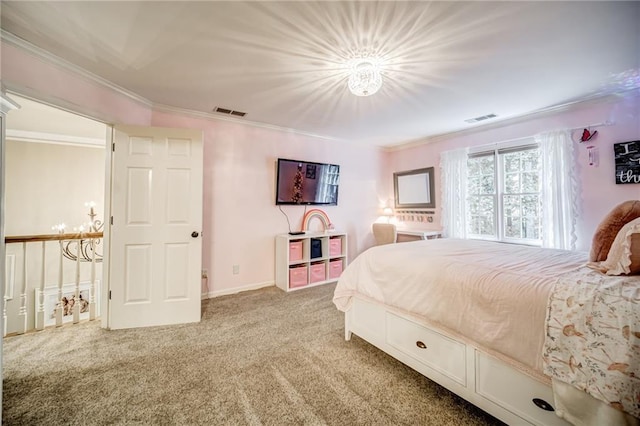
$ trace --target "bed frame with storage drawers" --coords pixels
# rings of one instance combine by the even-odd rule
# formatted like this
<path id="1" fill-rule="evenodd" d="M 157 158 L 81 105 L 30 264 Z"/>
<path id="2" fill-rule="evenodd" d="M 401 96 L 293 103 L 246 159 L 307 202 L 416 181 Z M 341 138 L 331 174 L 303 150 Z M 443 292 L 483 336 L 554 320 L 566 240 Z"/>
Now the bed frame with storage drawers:
<path id="1" fill-rule="evenodd" d="M 373 303 L 354 296 L 352 307 L 345 314 L 345 338 L 349 341 L 353 333 L 415 370 L 499 419 L 511 425 L 565 426 L 569 424 L 554 413 L 552 403 L 553 397 L 550 385 L 536 380 L 502 361 L 478 349 L 472 344 L 463 342 L 431 326 L 425 326 L 417 319 L 397 312 L 382 305 Z"/>

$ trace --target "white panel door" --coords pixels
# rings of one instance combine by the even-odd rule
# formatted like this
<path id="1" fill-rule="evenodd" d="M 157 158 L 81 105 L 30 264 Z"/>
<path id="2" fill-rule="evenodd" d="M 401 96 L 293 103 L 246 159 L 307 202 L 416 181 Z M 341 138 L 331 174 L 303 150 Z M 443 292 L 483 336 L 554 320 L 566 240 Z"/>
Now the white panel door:
<path id="1" fill-rule="evenodd" d="M 112 162 L 111 214 L 113 222 L 110 228 L 110 277 L 109 328 L 114 329 L 195 322 L 201 318 L 201 252 L 203 147 L 202 132 L 197 130 L 119 126 L 114 127 Z"/>

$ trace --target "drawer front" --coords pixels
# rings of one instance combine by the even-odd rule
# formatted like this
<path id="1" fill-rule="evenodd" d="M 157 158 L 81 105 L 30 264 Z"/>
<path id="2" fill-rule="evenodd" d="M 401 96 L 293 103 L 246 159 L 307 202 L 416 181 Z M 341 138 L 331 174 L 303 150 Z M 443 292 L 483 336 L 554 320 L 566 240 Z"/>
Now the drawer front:
<path id="1" fill-rule="evenodd" d="M 292 288 L 304 286 L 308 284 L 307 277 L 307 267 L 305 266 L 303 267 L 297 267 L 289 269 L 289 287 Z"/>
<path id="2" fill-rule="evenodd" d="M 465 346 L 464 344 L 390 313 L 387 313 L 387 343 L 464 386 L 466 386 Z"/>
<path id="3" fill-rule="evenodd" d="M 556 415 L 554 411 L 548 411 L 541 408 L 534 403 L 535 398 L 539 405 L 541 401 L 553 407 L 554 400 L 551 388 L 510 367 L 499 362 L 494 358 L 483 353 L 476 351 L 475 359 L 476 365 L 476 393 L 527 420 L 534 424 L 554 426 L 568 426 L 568 423 Z"/>
<path id="4" fill-rule="evenodd" d="M 291 241 L 293 242 L 289 242 L 289 261 L 297 261 L 302 259 L 303 258 L 302 247 L 302 242 L 300 241 Z"/>
<path id="5" fill-rule="evenodd" d="M 340 256 L 342 253 L 342 240 L 339 238 L 334 238 L 329 240 L 329 254 L 332 256 Z"/>
<path id="6" fill-rule="evenodd" d="M 334 261 L 331 261 L 329 265 L 329 278 L 339 278 L 342 272 L 343 268 L 342 260 L 338 260 Z"/>
<path id="7" fill-rule="evenodd" d="M 323 281 L 327 280 L 326 279 L 326 269 L 324 264 L 319 264 L 315 265 L 311 265 L 310 268 L 310 282 L 313 283 Z"/>

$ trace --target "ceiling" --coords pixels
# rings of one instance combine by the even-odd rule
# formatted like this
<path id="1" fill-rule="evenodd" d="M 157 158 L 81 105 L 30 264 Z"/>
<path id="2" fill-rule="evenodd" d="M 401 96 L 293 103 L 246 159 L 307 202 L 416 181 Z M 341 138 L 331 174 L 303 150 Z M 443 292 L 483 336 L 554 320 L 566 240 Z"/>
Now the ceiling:
<path id="1" fill-rule="evenodd" d="M 241 121 L 258 123 L 336 139 L 379 146 L 390 146 L 458 131 L 640 86 L 640 2 L 523 2 L 327 1 L 319 2 L 199 1 L 24 2 L 2 0 L 1 25 L 4 30 L 144 98 L 153 103 L 228 118 L 212 111 L 216 106 L 248 113 Z M 364 52 L 376 54 L 384 63 L 382 89 L 370 97 L 356 97 L 347 90 L 345 64 L 351 57 Z M 498 117 L 470 125 L 465 120 L 494 113 Z"/>

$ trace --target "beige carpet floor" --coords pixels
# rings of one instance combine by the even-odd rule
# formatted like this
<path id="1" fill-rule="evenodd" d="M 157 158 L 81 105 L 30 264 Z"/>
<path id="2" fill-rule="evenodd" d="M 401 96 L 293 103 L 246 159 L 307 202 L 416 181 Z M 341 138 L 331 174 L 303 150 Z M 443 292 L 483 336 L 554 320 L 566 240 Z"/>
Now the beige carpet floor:
<path id="1" fill-rule="evenodd" d="M 95 321 L 5 339 L 3 351 L 3 425 L 97 425 L 114 424 L 195 425 L 492 425 L 501 423 L 355 336 L 349 343 L 343 340 L 343 314 L 336 310 L 331 301 L 334 285 L 326 285 L 287 294 L 274 287 L 202 301 L 203 319 L 196 324 L 105 332 Z"/>

